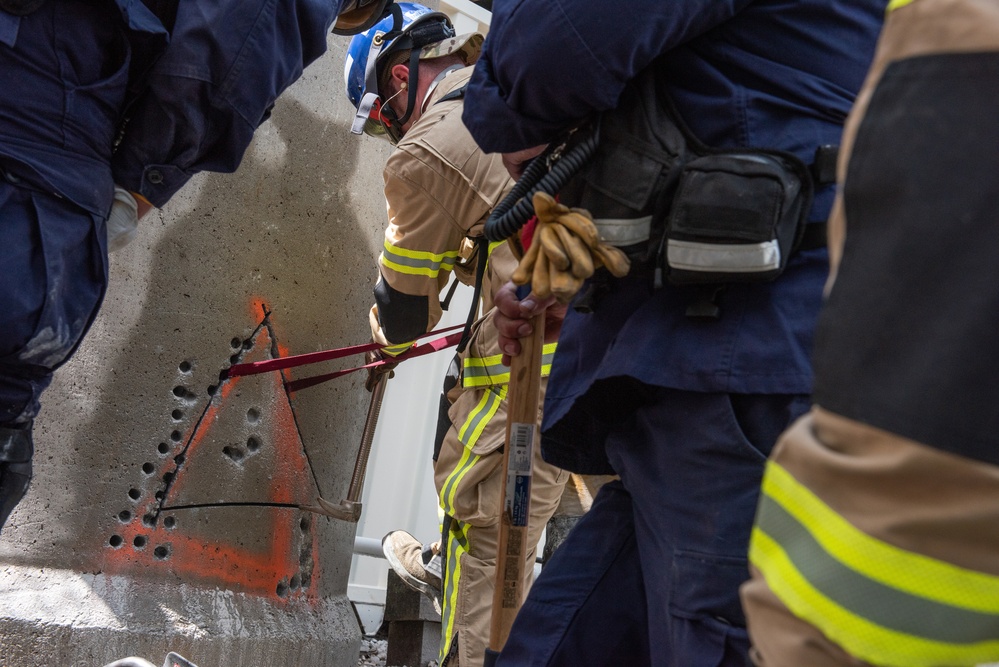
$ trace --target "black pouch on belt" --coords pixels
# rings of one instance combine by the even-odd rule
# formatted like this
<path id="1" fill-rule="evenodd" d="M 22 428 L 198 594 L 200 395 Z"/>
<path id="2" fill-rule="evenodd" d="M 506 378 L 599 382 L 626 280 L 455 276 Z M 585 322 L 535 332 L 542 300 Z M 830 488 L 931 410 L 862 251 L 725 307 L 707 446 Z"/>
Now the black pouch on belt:
<path id="1" fill-rule="evenodd" d="M 769 281 L 780 275 L 804 234 L 812 198 L 812 181 L 804 163 L 792 155 L 776 151 L 750 150 L 716 151 L 697 157 L 686 163 L 681 173 L 679 184 L 670 206 L 660 247 L 662 254 L 657 260 L 663 268 L 668 282 L 675 285 Z"/>

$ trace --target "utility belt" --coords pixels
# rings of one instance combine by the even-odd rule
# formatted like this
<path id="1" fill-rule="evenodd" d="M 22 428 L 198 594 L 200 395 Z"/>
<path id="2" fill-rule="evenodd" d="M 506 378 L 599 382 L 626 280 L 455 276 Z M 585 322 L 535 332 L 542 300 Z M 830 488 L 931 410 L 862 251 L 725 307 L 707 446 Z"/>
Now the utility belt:
<path id="1" fill-rule="evenodd" d="M 791 255 L 799 250 L 825 246 L 825 223 L 808 223 L 814 187 L 835 182 L 836 146 L 820 146 L 811 166 L 786 151 L 758 148 L 719 149 L 706 146 L 692 134 L 674 107 L 657 67 L 651 67 L 628 88 L 616 110 L 603 114 L 591 130 L 598 135 L 592 160 L 558 192 L 562 203 L 589 210 L 605 241 L 622 248 L 634 262 L 653 264 L 656 285 L 720 285 L 732 283 L 772 281 L 784 271 Z"/>

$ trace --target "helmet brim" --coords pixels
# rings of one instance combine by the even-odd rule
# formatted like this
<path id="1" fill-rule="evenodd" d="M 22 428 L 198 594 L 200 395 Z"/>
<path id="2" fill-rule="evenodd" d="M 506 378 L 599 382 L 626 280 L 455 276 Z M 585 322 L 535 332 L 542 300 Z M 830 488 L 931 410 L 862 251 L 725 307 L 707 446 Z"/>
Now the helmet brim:
<path id="1" fill-rule="evenodd" d="M 368 5 L 347 11 L 339 15 L 332 29 L 332 33 L 341 36 L 350 36 L 358 34 L 372 27 L 387 14 L 389 7 L 394 0 L 375 0 Z"/>

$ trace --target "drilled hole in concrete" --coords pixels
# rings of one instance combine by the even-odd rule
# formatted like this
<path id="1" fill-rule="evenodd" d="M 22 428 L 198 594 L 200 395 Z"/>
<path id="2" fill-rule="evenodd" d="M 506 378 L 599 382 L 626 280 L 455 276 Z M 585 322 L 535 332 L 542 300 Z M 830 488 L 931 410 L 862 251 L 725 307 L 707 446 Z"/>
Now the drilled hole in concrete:
<path id="1" fill-rule="evenodd" d="M 246 445 L 248 452 L 255 452 L 260 449 L 261 444 L 260 440 L 257 438 L 252 436 L 247 439 Z"/>
<path id="2" fill-rule="evenodd" d="M 238 463 L 241 462 L 245 455 L 241 448 L 227 445 L 222 450 L 223 454 L 229 458 L 234 462 Z"/>
<path id="3" fill-rule="evenodd" d="M 286 580 L 281 580 L 277 585 L 276 590 L 276 594 L 280 597 L 287 597 L 289 590 L 288 584 Z"/>
<path id="4" fill-rule="evenodd" d="M 229 360 L 231 364 L 235 365 L 239 360 L 239 355 L 238 353 L 230 356 Z"/>
<path id="5" fill-rule="evenodd" d="M 185 360 L 180 363 L 178 367 L 179 371 L 183 373 L 189 373 L 192 369 L 192 365 L 190 361 Z"/>
<path id="6" fill-rule="evenodd" d="M 176 421 L 181 421 L 184 417 L 184 411 L 179 409 L 174 409 L 171 414 L 172 419 Z"/>
<path id="7" fill-rule="evenodd" d="M 174 529 L 176 526 L 176 518 L 172 516 L 164 517 L 164 527 L 167 529 Z"/>
<path id="8" fill-rule="evenodd" d="M 254 408 L 250 408 L 247 412 L 247 420 L 250 424 L 254 424 L 259 422 L 260 418 L 260 413 L 258 409 Z"/>
<path id="9" fill-rule="evenodd" d="M 147 462 L 142 465 L 142 472 L 148 475 L 152 475 L 155 471 L 155 465 L 149 462 Z"/>
<path id="10" fill-rule="evenodd" d="M 141 549 L 145 547 L 147 540 L 146 536 L 138 535 L 133 540 L 133 546 L 137 549 Z"/>
<path id="11" fill-rule="evenodd" d="M 156 520 L 155 515 L 151 513 L 148 513 L 143 516 L 142 521 L 143 524 L 148 527 L 152 527 L 155 526 Z"/>
<path id="12" fill-rule="evenodd" d="M 165 560 L 169 558 L 170 554 L 170 550 L 169 545 L 160 545 L 154 548 L 153 554 L 155 559 L 160 560 Z"/>
<path id="13" fill-rule="evenodd" d="M 130 488 L 128 492 L 128 497 L 133 500 L 138 500 L 141 496 L 141 491 L 135 488 Z"/>
<path id="14" fill-rule="evenodd" d="M 127 510 L 123 510 L 118 514 L 118 518 L 121 522 L 126 523 L 130 521 L 132 517 L 131 512 Z"/>
<path id="15" fill-rule="evenodd" d="M 210 396 L 214 396 L 217 390 L 217 386 L 215 385 L 209 385 L 207 388 L 207 392 Z"/>
<path id="16" fill-rule="evenodd" d="M 252 349 L 253 345 L 254 345 L 252 339 L 247 339 L 243 341 L 242 346 L 243 350 L 248 350 Z"/>
<path id="17" fill-rule="evenodd" d="M 311 519 L 307 516 L 303 516 L 300 521 L 300 528 L 302 532 L 308 532 L 311 527 Z"/>
<path id="18" fill-rule="evenodd" d="M 186 400 L 190 401 L 196 399 L 197 395 L 193 392 L 187 388 L 182 385 L 178 385 L 173 388 L 172 392 L 175 397 Z"/>
<path id="19" fill-rule="evenodd" d="M 154 498 L 158 501 L 162 501 L 162 500 L 164 496 L 164 492 L 162 491 L 156 491 L 154 495 Z"/>
<path id="20" fill-rule="evenodd" d="M 232 348 L 237 349 L 241 347 L 242 346 L 242 342 L 240 338 L 236 337 L 235 337 L 231 340 L 230 344 Z"/>
<path id="21" fill-rule="evenodd" d="M 174 457 L 174 462 L 179 466 L 183 464 L 185 460 L 185 456 L 182 454 L 178 454 L 178 455 Z"/>
<path id="22" fill-rule="evenodd" d="M 157 448 L 158 452 L 163 455 L 167 454 L 170 450 L 170 446 L 164 442 L 160 442 Z"/>
<path id="23" fill-rule="evenodd" d="M 122 537 L 118 535 L 112 535 L 107 543 L 113 548 L 117 548 L 121 547 L 124 541 Z"/>
<path id="24" fill-rule="evenodd" d="M 291 590 L 297 590 L 301 585 L 301 577 L 297 574 L 293 576 L 290 581 L 289 584 Z"/>
<path id="25" fill-rule="evenodd" d="M 182 435 L 180 431 L 178 430 L 173 430 L 170 435 L 170 439 L 174 441 L 174 442 L 178 442 L 182 439 Z"/>
<path id="26" fill-rule="evenodd" d="M 168 484 L 172 481 L 174 477 L 174 473 L 172 472 L 167 472 L 163 475 L 162 479 L 164 483 Z"/>

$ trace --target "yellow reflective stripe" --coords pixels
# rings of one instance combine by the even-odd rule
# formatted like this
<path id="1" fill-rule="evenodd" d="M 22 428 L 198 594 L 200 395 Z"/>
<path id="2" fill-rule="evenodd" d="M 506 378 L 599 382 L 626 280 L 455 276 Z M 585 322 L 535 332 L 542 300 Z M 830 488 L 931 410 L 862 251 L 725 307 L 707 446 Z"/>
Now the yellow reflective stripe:
<path id="1" fill-rule="evenodd" d="M 442 253 L 437 253 L 408 249 L 393 245 L 386 239 L 383 245 L 380 261 L 382 265 L 397 272 L 410 275 L 421 275 L 434 278 L 438 276 L 440 271 L 450 271 L 456 262 L 458 255 L 457 251 L 446 251 Z"/>
<path id="2" fill-rule="evenodd" d="M 459 461 L 452 472 L 448 475 L 442 487 L 439 499 L 440 505 L 446 513 L 452 514 L 454 499 L 460 481 L 463 477 L 474 465 L 479 460 L 479 456 L 472 453 L 470 448 L 465 448 Z"/>
<path id="3" fill-rule="evenodd" d="M 849 568 L 875 581 L 907 593 L 952 606 L 993 614 L 999 613 L 999 577 L 969 570 L 932 558 L 898 548 L 863 533 L 837 514 L 779 464 L 769 462 L 761 490 L 807 528 L 822 547 Z"/>
<path id="4" fill-rule="evenodd" d="M 501 403 L 505 399 L 508 389 L 506 385 L 498 388 L 492 387 L 483 392 L 483 396 L 474 410 L 470 412 L 459 432 L 459 440 L 468 448 L 473 448 L 486 425 L 495 415 Z"/>
<path id="5" fill-rule="evenodd" d="M 557 346 L 557 342 L 546 344 L 543 347 L 543 351 L 541 373 L 542 377 L 546 377 L 550 375 L 553 359 Z"/>
<path id="6" fill-rule="evenodd" d="M 886 11 L 886 13 L 890 12 L 905 6 L 915 1 L 913 0 L 891 0 L 888 4 Z"/>
<path id="7" fill-rule="evenodd" d="M 509 383 L 510 375 L 509 367 L 502 364 L 502 353 L 481 358 L 467 357 L 463 362 L 464 371 L 461 385 L 466 388 L 473 387 L 495 386 Z M 553 358 L 558 342 L 543 345 L 541 376 L 546 377 L 550 375 Z"/>
<path id="8" fill-rule="evenodd" d="M 895 632 L 873 623 L 833 602 L 816 590 L 801 574 L 778 543 L 758 529 L 754 528 L 749 549 L 750 560 L 763 572 L 768 585 L 793 614 L 815 626 L 854 657 L 886 667 L 938 667 L 944 664 L 972 665 L 994 660 L 999 653 L 999 641 L 989 641 L 966 645 L 957 645 L 926 640 L 906 634 Z"/>
<path id="9" fill-rule="evenodd" d="M 454 628 L 457 616 L 459 587 L 462 573 L 461 565 L 462 555 L 468 551 L 469 542 L 468 535 L 469 525 L 452 517 L 451 527 L 447 536 L 445 573 L 445 578 L 443 583 L 444 593 L 441 603 L 441 636 L 439 660 L 441 663 L 447 654 L 456 635 Z M 455 535 L 455 525 L 459 530 L 461 535 Z"/>
<path id="10" fill-rule="evenodd" d="M 760 569 L 771 589 L 794 614 L 814 625 L 852 655 L 875 664 L 898 667 L 931 667 L 944 664 L 963 665 L 990 662 L 999 654 L 999 614 L 999 578 L 969 570 L 895 547 L 863 533 L 837 514 L 779 464 L 768 462 L 757 517 L 750 544 L 750 560 Z"/>
<path id="11" fill-rule="evenodd" d="M 414 342 L 408 342 L 406 343 L 386 346 L 381 348 L 381 352 L 390 356 L 395 357 L 411 348 L 414 344 Z"/>

